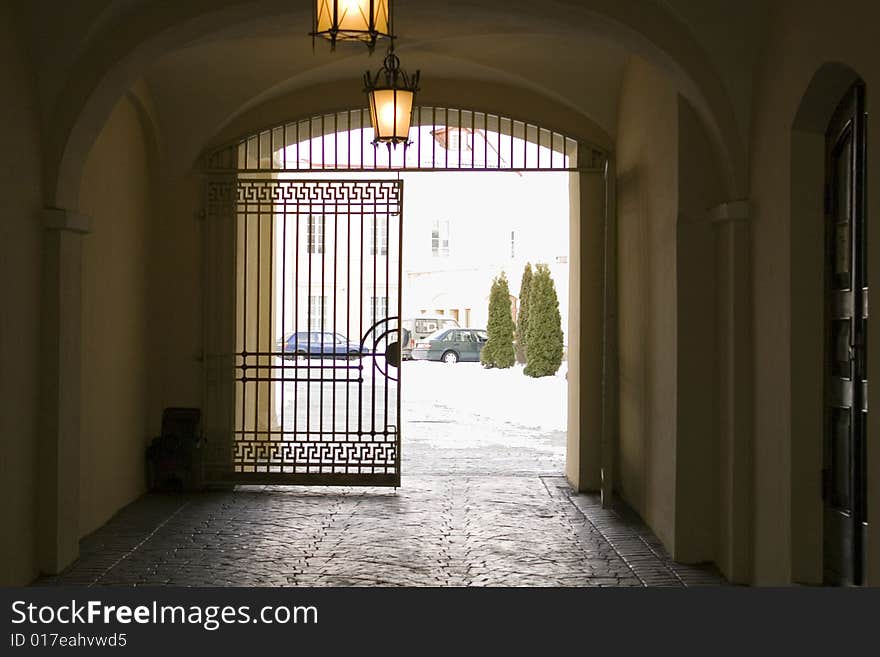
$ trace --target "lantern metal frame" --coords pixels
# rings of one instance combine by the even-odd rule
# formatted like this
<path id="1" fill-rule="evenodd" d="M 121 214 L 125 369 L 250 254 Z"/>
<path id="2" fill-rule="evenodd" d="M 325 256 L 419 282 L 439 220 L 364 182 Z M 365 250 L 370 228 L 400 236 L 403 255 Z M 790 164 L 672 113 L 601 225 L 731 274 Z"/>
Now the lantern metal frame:
<path id="1" fill-rule="evenodd" d="M 340 29 L 339 24 L 340 20 L 339 11 L 340 0 L 326 0 L 331 6 L 332 13 L 331 28 L 319 32 L 318 27 L 319 12 L 317 7 L 322 0 L 314 0 L 313 5 L 313 30 L 310 34 L 313 39 L 313 50 L 315 46 L 315 38 L 321 37 L 330 41 L 331 51 L 335 51 L 337 42 L 342 41 L 358 41 L 366 44 L 371 54 L 374 50 L 379 39 L 388 39 L 393 43 L 394 38 L 392 0 L 385 0 L 387 8 L 387 32 L 381 32 L 376 28 L 375 13 L 377 0 L 369 0 L 369 10 L 368 25 L 366 30 Z"/>
<path id="2" fill-rule="evenodd" d="M 382 143 L 388 144 L 389 149 L 403 143 L 404 148 L 410 144 L 409 133 L 412 126 L 412 115 L 416 105 L 415 100 L 419 89 L 420 69 L 411 76 L 400 68 L 400 61 L 395 53 L 392 41 L 389 51 L 384 60 L 382 68 L 373 75 L 368 70 L 364 75 L 364 91 L 367 95 L 369 103 L 371 122 L 373 126 L 375 139 L 371 142 L 375 145 Z M 395 110 L 394 115 L 394 134 L 387 136 L 381 136 L 379 129 L 375 94 L 379 91 L 394 91 Z M 409 123 L 406 136 L 397 136 L 397 92 L 412 93 L 412 99 L 409 116 Z"/>

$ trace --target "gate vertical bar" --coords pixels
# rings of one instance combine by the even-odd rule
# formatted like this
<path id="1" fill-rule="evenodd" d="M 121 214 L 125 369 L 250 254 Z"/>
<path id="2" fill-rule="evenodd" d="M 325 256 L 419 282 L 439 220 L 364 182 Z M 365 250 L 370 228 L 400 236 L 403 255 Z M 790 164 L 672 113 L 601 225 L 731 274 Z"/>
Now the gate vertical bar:
<path id="1" fill-rule="evenodd" d="M 397 274 L 398 285 L 397 304 L 398 348 L 400 352 L 398 356 L 397 381 L 396 412 L 397 447 L 396 452 L 395 468 L 396 486 L 400 486 L 402 471 L 402 437 L 403 433 L 402 418 L 403 371 L 403 340 L 404 336 L 403 327 L 403 295 L 404 289 L 403 280 L 404 198 L 404 181 L 398 178 L 397 185 L 398 202 L 397 207 L 398 244 L 397 257 L 398 261 Z"/>
<path id="2" fill-rule="evenodd" d="M 338 227 L 339 223 L 338 210 L 338 206 L 334 208 L 333 219 L 333 293 L 332 304 L 333 320 L 332 325 L 334 344 L 334 355 L 337 349 L 336 342 L 338 333 L 337 318 L 338 300 L 337 296 L 339 291 L 338 280 Z M 331 429 L 334 440 L 336 439 L 337 425 L 337 389 L 338 371 L 334 361 L 334 366 L 332 370 L 332 378 L 333 380 L 331 389 L 332 399 Z M 347 356 L 345 362 L 347 366 L 348 361 Z M 348 346 L 346 345 L 346 354 L 348 351 Z M 348 337 L 346 334 L 346 341 Z"/>
<path id="3" fill-rule="evenodd" d="M 282 269 L 281 276 L 281 344 L 279 348 L 279 358 L 281 362 L 280 411 L 280 422 L 281 440 L 286 442 L 286 428 L 285 407 L 286 395 L 285 391 L 287 378 L 287 367 L 284 355 L 287 345 L 287 276 L 288 245 L 287 232 L 287 205 L 281 205 L 282 228 L 281 265 Z M 285 148 L 285 159 L 287 149 Z"/>
<path id="4" fill-rule="evenodd" d="M 390 221 L 392 208 L 390 198 L 385 208 L 384 217 L 384 235 L 386 246 L 384 250 L 385 262 L 385 289 L 384 318 L 387 323 L 384 330 L 390 330 L 389 312 L 391 290 L 390 281 L 390 253 L 387 247 L 389 236 Z M 390 371 L 386 353 L 386 360 L 385 364 L 386 376 L 383 377 L 384 381 L 384 415 L 383 430 L 387 432 L 389 425 L 388 419 L 389 385 L 389 379 L 387 375 Z M 378 238 L 377 251 L 382 252 L 382 240 Z"/>
<path id="5" fill-rule="evenodd" d="M 255 311 L 256 319 L 256 341 L 254 345 L 255 356 L 254 409 L 253 459 L 255 471 L 259 470 L 260 464 L 260 457 L 263 453 L 260 445 L 256 444 L 260 437 L 260 425 L 259 421 L 261 377 L 261 371 L 260 367 L 262 358 L 259 354 L 262 350 L 261 339 L 262 317 L 261 313 L 262 289 L 262 254 L 263 250 L 262 233 L 262 204 L 258 197 L 256 208 L 256 250 L 257 254 L 256 261 L 256 307 Z M 249 219 L 252 214 L 248 214 Z"/>

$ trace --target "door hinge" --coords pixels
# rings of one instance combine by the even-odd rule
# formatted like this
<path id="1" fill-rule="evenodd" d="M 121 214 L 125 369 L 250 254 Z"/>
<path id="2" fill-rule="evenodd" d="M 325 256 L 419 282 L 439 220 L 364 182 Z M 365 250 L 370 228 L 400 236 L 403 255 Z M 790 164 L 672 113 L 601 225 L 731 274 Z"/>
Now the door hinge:
<path id="1" fill-rule="evenodd" d="M 197 211 L 196 210 L 195 216 L 196 220 L 201 222 L 205 221 L 206 217 L 206 213 L 205 209 L 201 209 Z"/>

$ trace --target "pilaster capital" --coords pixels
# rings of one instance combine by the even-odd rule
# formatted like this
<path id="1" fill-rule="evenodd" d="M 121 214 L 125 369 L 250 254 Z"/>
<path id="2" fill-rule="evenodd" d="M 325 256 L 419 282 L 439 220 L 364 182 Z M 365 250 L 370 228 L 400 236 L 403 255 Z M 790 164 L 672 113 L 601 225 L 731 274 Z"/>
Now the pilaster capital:
<path id="1" fill-rule="evenodd" d="M 50 230 L 67 231 L 80 234 L 88 234 L 91 230 L 91 219 L 84 215 L 63 209 L 55 208 L 44 208 L 42 212 L 42 222 L 45 229 Z"/>

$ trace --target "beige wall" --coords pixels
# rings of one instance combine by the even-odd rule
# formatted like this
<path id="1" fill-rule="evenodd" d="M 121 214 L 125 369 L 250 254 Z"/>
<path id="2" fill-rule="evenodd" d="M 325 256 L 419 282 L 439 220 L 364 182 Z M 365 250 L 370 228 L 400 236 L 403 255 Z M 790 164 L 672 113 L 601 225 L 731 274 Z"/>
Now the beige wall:
<path id="1" fill-rule="evenodd" d="M 821 557 L 815 515 L 822 506 L 815 463 L 820 438 L 814 423 L 798 422 L 800 412 L 811 413 L 810 391 L 822 386 L 814 360 L 816 339 L 798 328 L 795 312 L 815 313 L 804 294 L 819 295 L 821 290 L 806 290 L 798 276 L 805 275 L 815 286 L 819 280 L 814 268 L 803 266 L 816 232 L 810 214 L 796 213 L 792 200 L 808 194 L 815 198 L 815 191 L 801 186 L 817 180 L 816 170 L 805 163 L 793 168 L 794 157 L 816 157 L 817 147 L 801 136 L 793 137 L 794 121 L 812 79 L 825 63 L 836 62 L 849 66 L 866 81 L 869 111 L 880 87 L 880 59 L 877 52 L 876 26 L 880 20 L 880 6 L 866 0 L 843 0 L 829 12 L 827 3 L 815 0 L 783 3 L 772 32 L 753 111 L 751 186 L 754 211 L 753 268 L 755 316 L 754 391 L 755 417 L 755 581 L 761 585 L 813 580 Z M 880 527 L 880 449 L 875 439 L 868 446 L 869 522 L 873 528 Z M 868 230 L 869 284 L 874 288 L 880 274 L 880 231 Z M 868 208 L 880 208 L 880 167 L 870 165 L 876 158 L 869 158 Z M 880 541 L 869 540 L 868 578 L 876 586 L 880 581 Z M 880 130 L 868 129 L 869 153 L 880 153 Z M 880 413 L 869 413 L 868 436 L 880 436 Z M 880 344 L 880 322 L 869 322 L 869 344 Z M 880 372 L 880 352 L 869 351 L 869 372 Z M 869 408 L 880 408 L 880 388 L 869 387 Z M 803 462 L 813 459 L 813 468 Z"/>
<path id="2" fill-rule="evenodd" d="M 82 427 L 80 451 L 80 535 L 88 534 L 144 491 L 144 452 L 152 419 L 147 414 L 147 375 L 154 362 L 149 351 L 147 291 L 152 193 L 150 155 L 143 125 L 135 105 L 126 97 L 116 106 L 87 160 L 83 177 L 80 211 L 91 218 L 91 233 L 84 239 L 82 258 Z"/>
<path id="3" fill-rule="evenodd" d="M 718 555 L 719 495 L 716 290 L 716 231 L 708 212 L 725 198 L 710 143 L 694 110 L 677 92 L 665 75 L 639 58 L 632 59 L 625 74 L 621 95 L 617 155 L 620 417 L 617 475 L 619 492 L 640 513 L 678 560 L 689 562 L 715 561 Z"/>
<path id="4" fill-rule="evenodd" d="M 712 150 L 698 117 L 687 101 L 680 97 L 678 107 L 678 218 L 676 252 L 677 366 L 676 507 L 676 525 L 675 558 L 688 562 L 716 561 L 717 557 L 717 535 L 720 522 L 718 499 L 719 495 L 718 364 L 719 347 L 716 303 L 719 298 L 716 271 L 716 229 L 708 211 L 722 202 L 724 196 Z"/>
<path id="5" fill-rule="evenodd" d="M 35 96 L 35 82 L 4 3 L 0 7 L 0 86 L 3 90 L 4 157 L 0 167 L 0 241 L 3 251 L 0 261 L 0 309 L 0 370 L 0 470 L 0 524 L 0 585 L 20 585 L 29 582 L 37 573 L 35 550 L 36 532 L 36 493 L 39 399 L 40 286 L 42 251 L 41 206 L 41 148 Z"/>
<path id="6" fill-rule="evenodd" d="M 170 181 L 160 175 L 157 201 L 160 205 L 152 226 L 152 250 L 148 265 L 150 283 L 148 291 L 150 307 L 156 309 L 148 318 L 148 342 L 151 362 L 148 374 L 148 424 L 152 436 L 159 434 L 162 409 L 171 406 L 202 406 L 203 371 L 201 363 L 202 347 L 202 297 L 203 275 L 212 276 L 215 272 L 203 272 L 201 236 L 202 224 L 200 213 L 203 206 L 202 178 L 193 175 Z"/>
<path id="7" fill-rule="evenodd" d="M 676 226 L 678 206 L 678 96 L 667 77 L 642 60 L 633 57 L 626 70 L 621 92 L 617 154 L 619 332 L 620 428 L 617 481 L 622 495 L 642 516 L 672 551 L 675 545 L 676 391 Z"/>

